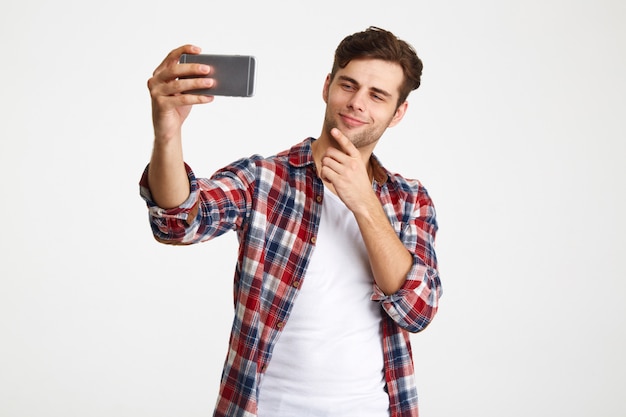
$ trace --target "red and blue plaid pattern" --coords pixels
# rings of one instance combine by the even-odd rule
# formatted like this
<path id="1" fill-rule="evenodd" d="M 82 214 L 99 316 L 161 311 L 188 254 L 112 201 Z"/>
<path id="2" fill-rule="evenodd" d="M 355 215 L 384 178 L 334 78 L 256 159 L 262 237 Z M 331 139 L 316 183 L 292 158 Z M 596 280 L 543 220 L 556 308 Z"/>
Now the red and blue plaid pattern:
<path id="1" fill-rule="evenodd" d="M 167 210 L 160 208 L 152 201 L 147 182 L 147 168 L 140 182 L 140 191 L 148 206 L 152 230 L 157 241 L 172 244 L 191 244 L 209 240 L 232 229 L 238 234 L 240 249 L 235 272 L 234 293 L 235 311 L 228 352 L 223 371 L 215 416 L 256 416 L 259 375 L 263 373 L 270 360 L 272 349 L 279 333 L 287 320 L 297 293 L 303 280 L 315 242 L 323 198 L 323 183 L 316 174 L 310 145 L 313 139 L 309 138 L 295 146 L 270 158 L 263 158 L 257 155 L 240 160 L 219 171 L 209 179 L 196 178 L 188 166 L 191 195 L 180 207 Z M 385 170 L 376 158 L 371 157 L 375 168 L 374 188 L 390 221 L 404 245 L 413 255 L 414 262 L 403 287 L 395 294 L 387 296 L 374 285 L 372 299 L 381 304 L 385 373 L 392 417 L 418 416 L 417 397 L 409 333 L 422 331 L 433 318 L 437 310 L 441 289 L 434 246 L 437 225 L 434 206 L 424 187 L 417 180 L 409 180 Z"/>

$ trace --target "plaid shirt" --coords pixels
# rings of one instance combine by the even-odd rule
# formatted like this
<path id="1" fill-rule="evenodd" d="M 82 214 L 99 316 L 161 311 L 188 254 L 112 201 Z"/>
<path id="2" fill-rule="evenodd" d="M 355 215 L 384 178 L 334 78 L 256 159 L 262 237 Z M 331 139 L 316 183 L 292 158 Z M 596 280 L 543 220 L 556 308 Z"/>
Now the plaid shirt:
<path id="1" fill-rule="evenodd" d="M 323 199 L 323 183 L 316 173 L 310 145 L 314 139 L 310 138 L 271 158 L 263 158 L 257 155 L 240 160 L 219 171 L 209 179 L 196 178 L 189 167 L 190 196 L 180 207 L 166 210 L 158 207 L 151 199 L 145 171 L 140 183 L 140 191 L 148 206 L 152 230 L 157 241 L 172 244 L 191 244 L 211 239 L 233 229 L 237 232 L 240 244 L 234 284 L 234 321 L 214 416 L 256 417 L 258 381 L 271 359 L 272 349 L 288 317 L 302 282 L 314 247 Z M 386 171 L 373 155 L 375 178 L 373 186 L 386 213 L 398 236 L 413 256 L 413 265 L 402 288 L 388 297 L 373 283 L 372 300 L 380 303 L 381 309 L 385 376 L 392 417 L 418 416 L 417 397 L 409 332 L 419 332 L 428 325 L 436 313 L 441 290 L 434 247 L 437 226 L 434 207 L 426 191 L 420 183 Z"/>

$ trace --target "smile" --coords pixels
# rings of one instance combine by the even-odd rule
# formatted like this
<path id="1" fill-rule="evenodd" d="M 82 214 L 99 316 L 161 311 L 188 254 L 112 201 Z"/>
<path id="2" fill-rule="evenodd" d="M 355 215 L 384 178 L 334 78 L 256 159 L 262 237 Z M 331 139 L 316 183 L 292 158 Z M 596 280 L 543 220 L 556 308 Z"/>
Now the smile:
<path id="1" fill-rule="evenodd" d="M 340 114 L 340 116 L 344 124 L 348 127 L 358 127 L 366 124 L 367 123 L 361 120 L 344 114 Z"/>

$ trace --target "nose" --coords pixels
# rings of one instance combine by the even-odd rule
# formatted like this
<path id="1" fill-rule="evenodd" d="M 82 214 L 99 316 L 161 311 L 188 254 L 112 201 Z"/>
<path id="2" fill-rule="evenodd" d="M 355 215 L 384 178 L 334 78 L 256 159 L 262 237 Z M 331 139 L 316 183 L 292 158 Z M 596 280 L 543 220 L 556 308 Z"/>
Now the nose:
<path id="1" fill-rule="evenodd" d="M 355 111 L 357 111 L 361 112 L 365 110 L 366 94 L 367 93 L 361 90 L 357 90 L 351 97 L 348 103 L 348 107 Z"/>

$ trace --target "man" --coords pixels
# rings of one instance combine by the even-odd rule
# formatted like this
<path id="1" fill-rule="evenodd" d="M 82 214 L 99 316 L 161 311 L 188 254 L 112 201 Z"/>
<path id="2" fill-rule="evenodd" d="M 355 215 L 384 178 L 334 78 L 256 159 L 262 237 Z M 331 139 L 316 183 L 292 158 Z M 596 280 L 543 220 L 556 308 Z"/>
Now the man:
<path id="1" fill-rule="evenodd" d="M 186 77 L 210 75 L 211 68 L 198 64 L 177 64 L 181 53 L 199 54 L 200 49 L 188 44 L 170 52 L 147 83 L 151 94 L 155 137 L 152 158 L 141 180 L 141 194 L 148 204 L 152 229 L 157 241 L 173 244 L 190 244 L 207 240 L 234 229 L 241 246 L 235 272 L 235 315 L 214 416 L 394 416 L 418 416 L 417 398 L 409 333 L 424 330 L 436 313 L 441 290 L 434 247 L 437 226 L 434 207 L 424 187 L 416 180 L 409 180 L 384 169 L 372 152 L 385 130 L 399 123 L 407 112 L 407 95 L 419 86 L 422 64 L 412 47 L 386 30 L 373 27 L 345 38 L 336 49 L 332 71 L 326 78 L 322 94 L 327 107 L 320 137 L 309 138 L 268 159 L 257 155 L 234 162 L 207 179 L 198 179 L 182 159 L 181 128 L 193 105 L 212 102 L 214 97 L 180 93 L 213 86 L 214 79 Z"/>

